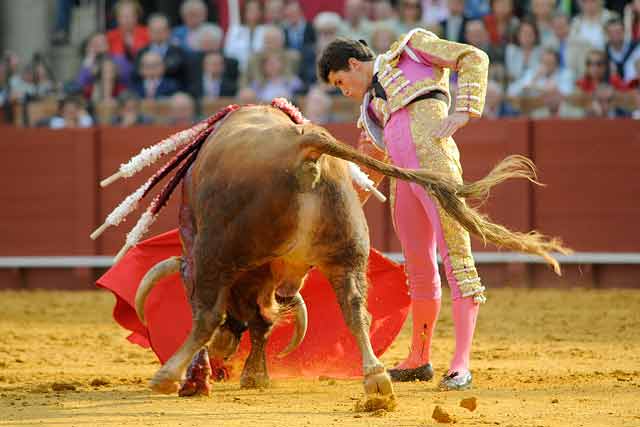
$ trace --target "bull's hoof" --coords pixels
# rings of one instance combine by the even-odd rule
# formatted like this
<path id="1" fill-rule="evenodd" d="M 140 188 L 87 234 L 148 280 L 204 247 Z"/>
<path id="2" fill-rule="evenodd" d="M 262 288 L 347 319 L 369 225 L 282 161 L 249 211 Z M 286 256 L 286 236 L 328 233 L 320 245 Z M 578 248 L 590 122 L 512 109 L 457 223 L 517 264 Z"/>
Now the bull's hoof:
<path id="1" fill-rule="evenodd" d="M 204 382 L 199 382 L 190 380 L 186 380 L 177 394 L 181 397 L 202 396 L 209 396 L 211 388 L 208 381 Z"/>
<path id="2" fill-rule="evenodd" d="M 176 379 L 172 378 L 164 371 L 161 368 L 154 376 L 150 382 L 151 389 L 155 392 L 165 394 L 172 394 L 176 393 L 179 389 L 179 383 Z"/>
<path id="3" fill-rule="evenodd" d="M 394 392 L 391 380 L 389 376 L 385 371 L 377 373 L 373 373 L 365 376 L 364 381 L 365 394 L 369 395 L 378 394 L 385 396 L 393 396 Z"/>
<path id="4" fill-rule="evenodd" d="M 270 380 L 267 374 L 250 376 L 246 375 L 242 375 L 240 379 L 240 384 L 241 388 L 247 389 L 266 388 L 270 387 Z"/>

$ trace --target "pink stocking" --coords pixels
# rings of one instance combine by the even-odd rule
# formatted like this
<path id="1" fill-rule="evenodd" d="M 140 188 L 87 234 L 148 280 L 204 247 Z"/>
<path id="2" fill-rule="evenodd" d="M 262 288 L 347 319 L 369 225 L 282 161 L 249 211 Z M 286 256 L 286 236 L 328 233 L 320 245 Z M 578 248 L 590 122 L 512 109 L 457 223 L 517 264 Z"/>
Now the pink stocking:
<path id="1" fill-rule="evenodd" d="M 478 304 L 474 303 L 473 297 L 467 297 L 452 300 L 452 311 L 455 330 L 455 337 L 456 341 L 454 357 L 451 362 L 449 373 L 456 372 L 462 374 L 469 371 L 470 355 L 473 337 L 479 308 Z"/>
<path id="2" fill-rule="evenodd" d="M 435 327 L 440 309 L 441 299 L 414 299 L 412 302 L 412 313 L 413 323 L 412 342 L 409 357 L 399 365 L 394 368 L 399 369 L 407 369 L 419 367 L 431 361 L 431 347 L 432 337 Z"/>

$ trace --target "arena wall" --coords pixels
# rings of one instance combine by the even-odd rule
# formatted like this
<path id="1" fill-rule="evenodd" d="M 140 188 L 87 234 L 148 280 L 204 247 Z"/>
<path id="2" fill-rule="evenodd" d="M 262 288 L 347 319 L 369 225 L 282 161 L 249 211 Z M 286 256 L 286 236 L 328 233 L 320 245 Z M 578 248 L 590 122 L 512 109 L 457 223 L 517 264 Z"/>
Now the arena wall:
<path id="1" fill-rule="evenodd" d="M 457 134 L 466 180 L 474 180 L 485 174 L 505 155 L 517 153 L 527 155 L 536 162 L 544 188 L 525 182 L 508 182 L 496 189 L 482 209 L 496 220 L 518 230 L 536 229 L 545 233 L 560 236 L 574 250 L 582 252 L 640 252 L 640 228 L 636 223 L 640 215 L 640 169 L 637 165 L 640 157 L 640 125 L 632 120 L 542 121 L 515 119 L 496 121 L 483 120 L 472 123 Z M 139 213 L 119 227 L 110 229 L 94 242 L 87 236 L 123 198 L 140 186 L 151 170 L 137 178 L 121 181 L 105 189 L 99 189 L 98 182 L 143 147 L 153 144 L 178 129 L 151 126 L 125 129 L 107 127 L 83 130 L 55 130 L 0 127 L 0 140 L 3 148 L 0 165 L 0 256 L 112 255 L 121 247 L 126 233 L 133 225 Z M 481 264 L 480 271 L 488 286 L 527 286 L 640 287 L 640 265 L 567 265 L 563 278 L 556 278 L 546 266 L 517 264 Z M 0 268 L 0 288 L 23 288 L 44 287 L 86 289 L 103 270 L 82 268 L 68 269 L 32 269 Z M 365 209 L 370 225 L 373 245 L 382 252 L 401 252 L 394 234 L 388 205 L 371 198 Z M 176 193 L 149 235 L 168 230 L 176 225 L 179 197 Z M 358 130 L 348 123 L 328 126 L 334 134 L 345 142 L 357 140 Z M 474 241 L 475 251 L 496 251 Z M 385 182 L 382 188 L 387 192 L 389 185 Z"/>

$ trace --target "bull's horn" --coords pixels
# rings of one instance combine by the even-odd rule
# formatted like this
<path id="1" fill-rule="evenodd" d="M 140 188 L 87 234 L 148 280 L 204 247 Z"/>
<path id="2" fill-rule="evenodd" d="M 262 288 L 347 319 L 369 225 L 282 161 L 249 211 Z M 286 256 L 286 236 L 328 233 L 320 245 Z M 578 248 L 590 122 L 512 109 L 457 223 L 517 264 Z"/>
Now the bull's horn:
<path id="1" fill-rule="evenodd" d="M 292 308 L 295 312 L 295 325 L 293 337 L 287 347 L 276 356 L 280 358 L 284 357 L 297 348 L 303 340 L 306 334 L 308 323 L 308 319 L 306 305 L 300 293 L 298 293 L 292 298 L 291 305 Z"/>
<path id="2" fill-rule="evenodd" d="M 157 282 L 161 279 L 170 274 L 180 271 L 181 257 L 174 256 L 160 262 L 153 266 L 145 275 L 141 281 L 136 293 L 135 302 L 136 313 L 143 324 L 146 324 L 144 313 L 145 300 Z"/>

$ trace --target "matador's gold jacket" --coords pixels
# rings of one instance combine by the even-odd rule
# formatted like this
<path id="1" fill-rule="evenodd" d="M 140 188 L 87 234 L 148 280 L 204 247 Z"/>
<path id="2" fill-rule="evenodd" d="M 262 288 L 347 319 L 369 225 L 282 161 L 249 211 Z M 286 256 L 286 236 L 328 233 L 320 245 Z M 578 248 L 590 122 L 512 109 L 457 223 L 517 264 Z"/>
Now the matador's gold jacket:
<path id="1" fill-rule="evenodd" d="M 374 75 L 384 90 L 387 100 L 377 96 L 373 89 L 364 96 L 358 126 L 364 130 L 370 139 L 380 147 L 385 147 L 382 138 L 382 131 L 390 116 L 396 111 L 404 107 L 417 97 L 433 91 L 438 91 L 444 94 L 449 105 L 451 102 L 449 88 L 450 69 L 458 73 L 458 92 L 455 102 L 455 110 L 469 113 L 473 117 L 481 116 L 484 104 L 487 82 L 489 60 L 487 54 L 481 50 L 472 46 L 441 39 L 431 32 L 420 28 L 416 28 L 398 39 L 387 52 L 376 57 L 374 64 Z"/>

